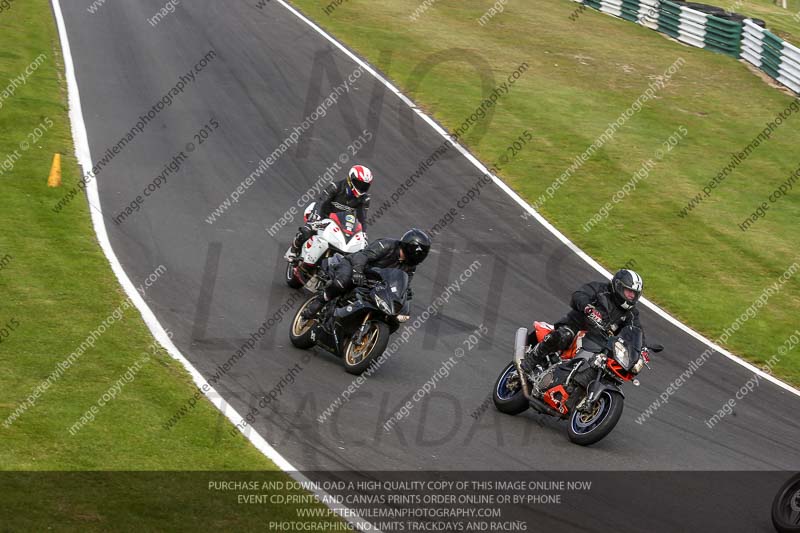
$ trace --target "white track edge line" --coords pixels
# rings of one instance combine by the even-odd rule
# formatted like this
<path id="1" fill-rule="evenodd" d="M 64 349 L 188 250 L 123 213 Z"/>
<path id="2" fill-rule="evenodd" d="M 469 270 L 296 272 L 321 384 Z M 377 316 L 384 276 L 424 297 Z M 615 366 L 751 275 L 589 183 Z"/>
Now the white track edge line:
<path id="1" fill-rule="evenodd" d="M 170 355 L 185 367 L 200 390 L 206 385 L 209 390 L 203 393 L 213 405 L 234 424 L 238 426 L 244 419 L 203 377 L 174 344 L 167 333 L 125 272 L 112 247 L 105 227 L 96 179 L 92 179 L 86 188 L 90 203 L 95 205 L 97 209 L 89 209 L 98 241 L 117 278 L 128 296 L 141 314 L 144 321 L 155 338 L 166 349 Z M 70 118 L 76 158 L 83 169 L 92 169 L 92 162 L 88 140 L 88 134 L 83 116 L 77 80 L 63 16 L 59 0 L 51 0 L 60 38 L 68 89 L 69 114 Z M 295 480 L 300 483 L 312 483 L 309 479 L 293 466 L 256 431 L 250 426 L 250 431 L 240 430 L 245 437 L 264 455 Z M 357 529 L 381 532 L 368 522 L 356 516 L 352 510 L 341 504 L 331 502 L 325 505 Z M 329 501 L 334 500 L 326 491 L 320 489 L 308 490 L 321 500 L 327 496 Z"/>
<path id="2" fill-rule="evenodd" d="M 276 0 L 282 5 L 330 42 L 346 55 L 374 76 L 413 110 L 421 118 L 443 137 L 451 141 L 454 147 L 484 174 L 489 175 L 496 184 L 566 246 L 601 274 L 610 279 L 613 275 L 571 241 L 542 216 L 504 182 L 492 173 L 464 147 L 456 141 L 435 121 L 423 112 L 403 93 L 374 69 L 366 61 L 359 57 L 314 22 L 283 0 Z M 781 388 L 800 397 L 800 391 L 716 344 L 674 317 L 646 298 L 639 300 L 657 314 L 684 332 L 731 360 Z"/>

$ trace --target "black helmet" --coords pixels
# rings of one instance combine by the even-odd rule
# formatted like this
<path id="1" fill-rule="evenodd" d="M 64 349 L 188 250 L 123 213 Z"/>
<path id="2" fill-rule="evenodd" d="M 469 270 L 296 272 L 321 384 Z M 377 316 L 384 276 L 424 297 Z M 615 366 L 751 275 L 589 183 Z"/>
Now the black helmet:
<path id="1" fill-rule="evenodd" d="M 427 257 L 431 244 L 431 238 L 423 231 L 419 229 L 413 228 L 406 232 L 400 240 L 400 244 L 405 256 L 405 262 L 410 265 L 418 265 Z"/>
<path id="2" fill-rule="evenodd" d="M 611 282 L 614 298 L 617 304 L 626 310 L 632 308 L 638 301 L 641 296 L 643 288 L 643 280 L 637 273 L 632 270 L 622 269 L 617 272 L 613 277 Z M 634 297 L 626 297 L 626 290 L 633 291 Z"/>

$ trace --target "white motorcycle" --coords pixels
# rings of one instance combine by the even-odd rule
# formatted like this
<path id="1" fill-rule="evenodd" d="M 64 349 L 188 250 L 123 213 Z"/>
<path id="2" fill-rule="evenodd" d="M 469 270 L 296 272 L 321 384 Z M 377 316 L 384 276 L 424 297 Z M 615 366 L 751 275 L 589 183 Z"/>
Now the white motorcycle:
<path id="1" fill-rule="evenodd" d="M 310 222 L 310 226 L 317 234 L 312 236 L 303 244 L 297 257 L 292 257 L 290 247 L 285 256 L 288 263 L 285 275 L 286 282 L 292 288 L 298 289 L 304 286 L 311 292 L 317 292 L 323 284 L 317 275 L 318 270 L 323 260 L 337 253 L 347 255 L 364 249 L 368 245 L 366 235 L 363 231 L 362 225 L 352 213 L 339 212 L 330 214 L 328 218 Z M 315 204 L 311 203 L 304 212 L 304 222 L 308 223 Z"/>

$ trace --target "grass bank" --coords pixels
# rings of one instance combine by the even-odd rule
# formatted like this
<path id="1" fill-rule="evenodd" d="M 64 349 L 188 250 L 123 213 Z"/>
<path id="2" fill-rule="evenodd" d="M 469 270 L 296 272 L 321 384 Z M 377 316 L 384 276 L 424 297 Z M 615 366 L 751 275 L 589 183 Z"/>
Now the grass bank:
<path id="1" fill-rule="evenodd" d="M 800 165 L 796 148 L 800 143 L 800 113 L 793 113 L 754 148 L 754 138 L 795 100 L 755 77 L 743 64 L 723 55 L 681 45 L 643 27 L 588 9 L 572 20 L 577 4 L 566 0 L 507 1 L 503 11 L 480 23 L 491 4 L 482 1 L 350 0 L 326 15 L 324 0 L 294 0 L 294 4 L 383 71 L 402 88 L 415 87 L 409 96 L 453 132 L 481 101 L 480 77 L 461 60 L 438 63 L 420 83 L 410 81 L 415 67 L 431 55 L 451 49 L 464 49 L 483 58 L 499 84 L 524 61 L 531 67 L 498 104 L 484 137 L 474 135 L 481 128 L 472 128 L 462 140 L 484 162 L 497 161 L 524 130 L 532 131 L 533 141 L 499 172 L 502 178 L 533 204 L 566 172 L 568 177 L 538 210 L 590 254 L 611 270 L 633 257 L 645 279 L 647 296 L 710 338 L 715 340 L 799 259 L 794 229 L 800 210 L 798 186 L 772 204 L 768 198 Z M 798 327 L 794 318 L 800 311 L 800 277 L 793 275 L 769 296 L 767 303 L 739 324 L 724 346 L 758 364 L 774 361 L 780 347 Z M 800 356 L 793 350 L 781 355 L 771 370 L 780 377 L 800 385 Z M 642 106 L 597 147 L 598 138 L 638 100 Z M 651 99 L 641 100 L 648 87 L 665 81 L 665 71 L 679 60 L 679 68 Z M 602 209 L 638 174 L 634 188 L 610 209 Z M 740 225 L 753 215 L 764 201 L 770 208 L 743 232 Z M 687 214 L 681 212 L 706 186 L 712 191 Z M 591 155 L 574 168 L 576 159 L 594 144 Z M 605 211 L 608 215 L 586 229 L 588 221 Z M 641 170 L 651 158 L 654 163 L 643 178 Z M 723 172 L 723 177 L 712 189 L 708 184 Z"/>

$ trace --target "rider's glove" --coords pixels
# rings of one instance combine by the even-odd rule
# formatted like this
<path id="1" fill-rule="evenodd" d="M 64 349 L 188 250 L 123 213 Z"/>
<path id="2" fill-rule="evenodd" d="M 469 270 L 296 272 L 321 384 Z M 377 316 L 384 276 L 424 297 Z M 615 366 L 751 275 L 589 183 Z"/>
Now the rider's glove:
<path id="1" fill-rule="evenodd" d="M 599 325 L 603 323 L 603 317 L 601 312 L 597 308 L 592 305 L 588 305 L 584 308 L 584 312 L 587 317 L 595 323 Z"/>
<path id="2" fill-rule="evenodd" d="M 354 270 L 352 277 L 352 281 L 355 286 L 361 286 L 365 284 L 366 278 L 365 274 L 363 272 L 355 271 Z"/>
<path id="3" fill-rule="evenodd" d="M 317 232 L 308 224 L 307 224 L 299 228 L 299 232 L 301 236 L 302 242 L 306 241 Z"/>

